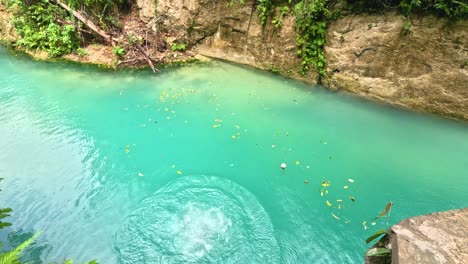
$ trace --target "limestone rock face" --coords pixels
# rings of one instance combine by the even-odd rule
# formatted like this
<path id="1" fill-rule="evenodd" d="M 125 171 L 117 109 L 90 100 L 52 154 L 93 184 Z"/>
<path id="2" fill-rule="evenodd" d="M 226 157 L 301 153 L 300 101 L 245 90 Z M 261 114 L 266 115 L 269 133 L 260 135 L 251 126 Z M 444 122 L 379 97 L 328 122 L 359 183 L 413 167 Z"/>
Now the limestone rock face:
<path id="1" fill-rule="evenodd" d="M 156 7 L 155 6 L 155 1 L 157 0 L 136 0 L 136 3 L 139 9 L 139 15 L 142 20 L 147 23 L 153 20 L 154 20 L 155 16 Z"/>
<path id="2" fill-rule="evenodd" d="M 264 27 L 260 23 L 254 0 L 245 0 L 243 5 L 233 0 L 234 5 L 227 7 L 231 0 L 158 0 L 156 8 L 156 21 L 158 29 L 163 32 L 168 32 L 180 41 L 186 44 L 199 54 L 275 71 L 301 78 L 297 73 L 300 67 L 301 60 L 296 56 L 295 35 L 294 27 L 295 21 L 292 15 L 283 17 L 283 27 L 276 29 L 269 20 Z M 317 75 L 312 72 L 305 79 L 315 82 Z"/>
<path id="3" fill-rule="evenodd" d="M 468 20 L 462 21 L 454 25 L 448 25 L 446 20 L 429 17 L 413 20 L 410 31 L 406 34 L 402 34 L 404 19 L 401 15 L 394 14 L 376 16 L 364 15 L 345 17 L 331 24 L 328 33 L 328 43 L 326 47 L 326 54 L 328 61 L 328 70 L 330 77 L 327 81 L 328 86 L 333 89 L 342 89 L 384 102 L 417 110 L 436 113 L 460 119 L 468 120 Z"/>
<path id="4" fill-rule="evenodd" d="M 411 264 L 415 263 L 434 264 L 461 264 L 468 263 L 468 208 L 463 209 L 431 214 L 407 219 L 392 227 L 391 228 L 392 263 L 397 264 Z"/>

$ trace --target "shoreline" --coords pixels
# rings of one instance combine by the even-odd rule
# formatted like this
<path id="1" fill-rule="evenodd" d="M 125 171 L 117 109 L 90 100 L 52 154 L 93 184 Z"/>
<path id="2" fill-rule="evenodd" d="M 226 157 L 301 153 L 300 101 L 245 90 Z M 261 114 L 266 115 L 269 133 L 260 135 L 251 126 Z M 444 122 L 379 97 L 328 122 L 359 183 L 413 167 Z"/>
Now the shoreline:
<path id="1" fill-rule="evenodd" d="M 414 108 L 401 104 L 380 98 L 375 97 L 369 94 L 365 95 L 344 89 L 335 89 L 328 86 L 326 80 L 323 84 L 318 84 L 310 79 L 302 78 L 292 75 L 288 75 L 281 72 L 276 72 L 260 67 L 223 58 L 214 57 L 197 54 L 190 56 L 184 56 L 183 59 L 173 60 L 167 62 L 155 64 L 156 68 L 163 69 L 173 67 L 180 67 L 188 64 L 201 63 L 212 61 L 220 61 L 269 73 L 303 83 L 311 87 L 319 85 L 332 92 L 337 93 L 344 93 L 350 96 L 366 101 L 414 113 L 433 116 L 433 117 L 451 120 L 461 124 L 468 124 L 468 119 L 460 118 L 442 113 L 425 111 L 423 108 Z M 36 61 L 52 63 L 67 63 L 85 66 L 89 66 L 94 67 L 99 70 L 113 71 L 126 70 L 135 70 L 140 71 L 151 70 L 148 65 L 134 66 L 127 66 L 117 67 L 113 64 L 107 63 L 98 59 L 92 59 L 92 53 L 82 57 L 75 54 L 69 54 L 62 57 L 54 58 L 49 58 L 45 52 L 39 52 L 20 50 L 10 46 L 0 44 L 4 48 L 14 55 L 21 55 L 26 56 L 30 59 Z M 111 48 L 104 45 L 100 45 L 104 49 Z M 89 46 L 96 46 L 95 44 Z"/>

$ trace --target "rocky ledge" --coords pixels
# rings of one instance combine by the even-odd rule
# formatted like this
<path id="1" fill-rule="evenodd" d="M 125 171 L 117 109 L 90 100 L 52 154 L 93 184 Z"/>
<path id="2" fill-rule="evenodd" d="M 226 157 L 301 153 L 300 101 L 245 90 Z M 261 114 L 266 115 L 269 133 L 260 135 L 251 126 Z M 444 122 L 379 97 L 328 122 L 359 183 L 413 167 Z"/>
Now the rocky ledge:
<path id="1" fill-rule="evenodd" d="M 468 208 L 435 213 L 407 219 L 391 227 L 387 234 L 379 243 L 383 243 L 387 249 L 391 249 L 391 259 L 384 257 L 366 257 L 366 263 L 372 264 L 383 263 L 404 264 L 422 263 L 427 264 L 459 264 L 468 263 Z M 374 251 L 374 249 L 370 249 L 368 253 Z"/>

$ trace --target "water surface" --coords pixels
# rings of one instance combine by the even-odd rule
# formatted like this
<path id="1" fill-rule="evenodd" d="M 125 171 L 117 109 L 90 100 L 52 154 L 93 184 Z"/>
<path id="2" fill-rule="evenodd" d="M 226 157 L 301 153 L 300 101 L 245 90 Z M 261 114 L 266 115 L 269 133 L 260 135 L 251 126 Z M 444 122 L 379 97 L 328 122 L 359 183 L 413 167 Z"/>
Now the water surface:
<path id="1" fill-rule="evenodd" d="M 66 257 L 81 261 L 97 259 L 102 263 L 362 263 L 366 246 L 365 239 L 378 229 L 388 227 L 410 216 L 468 206 L 468 124 L 384 106 L 258 71 L 220 62 L 193 65 L 164 70 L 156 76 L 147 71 L 104 71 L 91 67 L 57 63 L 34 62 L 22 56 L 16 57 L 0 48 L 0 176 L 4 178 L 0 195 L 1 206 L 13 207 L 14 213 L 10 220 L 15 225 L 0 232 L 1 239 L 17 244 L 41 229 L 43 233 L 24 258 L 37 262 L 59 261 Z M 395 204 L 389 218 L 371 223 L 371 219 L 381 211 L 390 200 Z M 282 162 L 287 164 L 286 171 L 279 168 Z M 331 184 L 327 187 L 321 186 L 324 181 Z"/>

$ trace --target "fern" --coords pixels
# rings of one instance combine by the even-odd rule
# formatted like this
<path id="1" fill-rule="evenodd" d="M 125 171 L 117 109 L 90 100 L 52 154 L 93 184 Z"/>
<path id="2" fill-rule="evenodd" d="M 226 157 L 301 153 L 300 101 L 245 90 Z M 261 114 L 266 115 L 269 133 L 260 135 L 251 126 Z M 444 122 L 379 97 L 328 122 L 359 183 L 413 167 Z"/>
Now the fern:
<path id="1" fill-rule="evenodd" d="M 38 232 L 32 237 L 21 244 L 11 251 L 3 253 L 0 256 L 0 264 L 20 264 L 20 263 L 19 259 L 21 254 L 30 244 L 34 242 L 37 237 L 42 233 Z"/>

